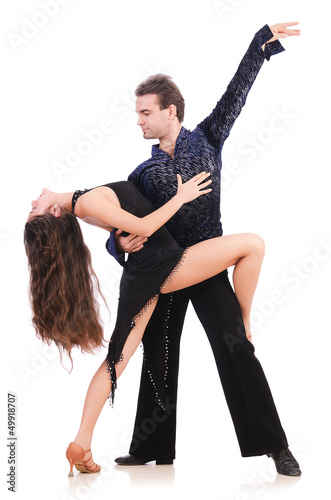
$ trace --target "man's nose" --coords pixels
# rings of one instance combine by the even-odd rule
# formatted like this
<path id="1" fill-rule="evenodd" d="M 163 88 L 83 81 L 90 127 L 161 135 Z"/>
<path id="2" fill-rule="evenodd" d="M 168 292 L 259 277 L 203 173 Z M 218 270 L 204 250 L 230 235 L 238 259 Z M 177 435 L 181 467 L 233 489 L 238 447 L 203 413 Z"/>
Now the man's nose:
<path id="1" fill-rule="evenodd" d="M 144 122 L 143 117 L 141 116 L 139 116 L 137 121 L 137 125 L 141 126 Z"/>

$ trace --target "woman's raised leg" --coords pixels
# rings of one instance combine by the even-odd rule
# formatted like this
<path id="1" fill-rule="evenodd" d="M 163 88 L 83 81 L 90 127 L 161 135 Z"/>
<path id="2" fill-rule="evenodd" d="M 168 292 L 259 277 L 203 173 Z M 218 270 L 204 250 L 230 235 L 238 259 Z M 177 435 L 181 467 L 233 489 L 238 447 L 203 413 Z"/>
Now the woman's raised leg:
<path id="1" fill-rule="evenodd" d="M 264 241 L 258 236 L 251 233 L 245 233 L 243 234 L 224 236 L 203 241 L 189 248 L 181 266 L 168 283 L 161 287 L 161 293 L 169 293 L 193 285 L 218 274 L 222 271 L 234 265 L 235 267 L 233 274 L 233 283 L 236 295 L 241 308 L 242 313 L 247 336 L 250 334 L 250 311 L 255 290 L 257 285 L 264 254 Z"/>
<path id="2" fill-rule="evenodd" d="M 85 450 L 89 450 L 91 446 L 92 437 L 95 426 L 102 409 L 111 391 L 111 382 L 109 374 L 103 362 L 92 379 L 87 392 L 80 426 L 79 430 L 74 442 L 79 445 Z M 121 361 L 115 365 L 117 379 L 122 374 L 131 357 L 136 350 L 140 343 L 149 320 L 156 306 L 157 300 L 155 300 L 147 309 L 140 318 L 136 319 L 135 326 L 131 331 L 124 346 L 122 353 Z M 91 452 L 88 452 L 84 459 L 89 466 L 93 461 Z"/>

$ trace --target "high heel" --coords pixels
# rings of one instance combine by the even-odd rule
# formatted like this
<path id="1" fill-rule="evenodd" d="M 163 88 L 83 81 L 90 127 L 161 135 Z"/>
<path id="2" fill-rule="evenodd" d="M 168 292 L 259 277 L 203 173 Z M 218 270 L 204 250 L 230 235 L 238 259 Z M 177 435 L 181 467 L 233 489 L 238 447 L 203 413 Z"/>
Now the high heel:
<path id="1" fill-rule="evenodd" d="M 68 459 L 70 466 L 70 470 L 68 476 L 68 477 L 72 477 L 74 476 L 73 471 L 73 466 L 77 463 L 79 463 L 84 459 L 85 453 L 84 449 L 79 445 L 73 442 L 71 443 L 70 443 L 66 451 L 66 458 Z"/>
<path id="2" fill-rule="evenodd" d="M 86 473 L 95 473 L 100 472 L 101 466 L 94 463 L 92 456 L 88 459 L 84 461 L 84 457 L 86 453 L 90 452 L 92 450 L 85 450 L 79 445 L 73 442 L 69 444 L 66 453 L 66 457 L 68 460 L 70 465 L 70 469 L 68 477 L 74 477 L 73 471 L 73 467 L 75 464 L 76 469 L 81 472 Z M 86 465 L 91 459 L 92 461 L 92 465 Z"/>

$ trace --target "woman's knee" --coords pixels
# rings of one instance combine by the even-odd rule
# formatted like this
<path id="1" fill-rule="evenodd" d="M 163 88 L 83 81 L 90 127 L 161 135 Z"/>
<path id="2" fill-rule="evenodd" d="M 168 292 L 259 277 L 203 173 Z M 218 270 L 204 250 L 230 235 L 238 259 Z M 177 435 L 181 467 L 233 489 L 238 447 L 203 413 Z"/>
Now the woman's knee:
<path id="1" fill-rule="evenodd" d="M 265 250 L 265 243 L 263 239 L 258 235 L 253 233 L 249 233 L 248 235 L 252 249 L 254 253 L 258 254 L 262 257 L 264 256 Z"/>

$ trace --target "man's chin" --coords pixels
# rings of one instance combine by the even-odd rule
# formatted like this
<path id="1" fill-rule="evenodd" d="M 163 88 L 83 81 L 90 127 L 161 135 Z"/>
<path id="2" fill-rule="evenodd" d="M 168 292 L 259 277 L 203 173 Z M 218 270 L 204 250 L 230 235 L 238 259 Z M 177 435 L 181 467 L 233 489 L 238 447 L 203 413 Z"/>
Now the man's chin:
<path id="1" fill-rule="evenodd" d="M 154 133 L 149 129 L 143 130 L 142 128 L 143 137 L 146 139 L 153 139 L 157 138 L 155 134 L 156 133 Z"/>

